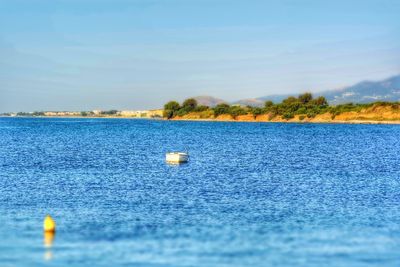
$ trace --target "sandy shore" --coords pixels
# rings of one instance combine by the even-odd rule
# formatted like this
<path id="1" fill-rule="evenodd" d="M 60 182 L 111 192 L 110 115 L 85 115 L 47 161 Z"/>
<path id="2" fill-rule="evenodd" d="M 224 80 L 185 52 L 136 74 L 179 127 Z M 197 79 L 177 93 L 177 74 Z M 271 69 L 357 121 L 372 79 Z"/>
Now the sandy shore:
<path id="1" fill-rule="evenodd" d="M 275 121 L 273 120 L 269 121 L 253 120 L 232 120 L 210 119 L 197 119 L 179 118 L 175 118 L 170 121 L 190 121 L 211 122 L 239 122 L 260 123 L 291 123 L 310 124 L 308 123 L 317 124 L 400 124 L 400 120 L 392 121 L 384 121 L 364 120 L 343 120 L 321 121 L 301 121 L 293 120 L 283 121 L 279 120 Z"/>
<path id="2" fill-rule="evenodd" d="M 249 114 L 233 117 L 229 114 L 222 114 L 215 118 L 214 119 L 213 114 L 202 112 L 192 112 L 180 117 L 173 118 L 173 120 L 205 121 L 216 121 L 239 122 L 253 122 L 276 123 L 314 123 L 337 124 L 400 124 L 400 109 L 389 106 L 379 105 L 381 106 L 374 106 L 363 109 L 359 111 L 349 111 L 334 115 L 329 112 L 316 115 L 312 117 L 309 117 L 303 114 L 298 114 L 289 119 L 285 119 L 280 115 L 276 115 L 269 113 L 257 115 Z"/>
<path id="3" fill-rule="evenodd" d="M 305 124 L 309 123 L 318 124 L 400 124 L 400 119 L 396 120 L 390 119 L 386 120 L 350 119 L 342 120 L 344 119 L 328 119 L 322 116 L 325 115 L 319 116 L 315 117 L 317 118 L 299 120 L 298 116 L 294 118 L 289 120 L 285 120 L 280 118 L 275 118 L 271 120 L 266 119 L 264 115 L 259 116 L 255 118 L 251 115 L 245 115 L 239 116 L 235 119 L 230 116 L 222 115 L 216 118 L 204 118 L 182 117 L 176 117 L 172 119 L 168 120 L 163 118 L 143 118 L 133 117 L 111 116 L 98 117 L 76 116 L 37 116 L 33 117 L 27 116 L 17 116 L 13 117 L 7 116 L 0 116 L 0 117 L 5 118 L 59 118 L 82 119 L 120 119 L 149 120 L 179 121 L 188 121 L 211 122 L 238 122 L 261 123 L 298 123 Z"/>

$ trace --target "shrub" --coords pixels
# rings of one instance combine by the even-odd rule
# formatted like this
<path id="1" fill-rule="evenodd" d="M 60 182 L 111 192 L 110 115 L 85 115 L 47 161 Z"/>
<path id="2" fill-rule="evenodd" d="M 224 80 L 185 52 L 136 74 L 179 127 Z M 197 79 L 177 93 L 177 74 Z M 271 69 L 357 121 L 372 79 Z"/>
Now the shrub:
<path id="1" fill-rule="evenodd" d="M 229 109 L 229 114 L 234 118 L 235 118 L 240 115 L 246 115 L 247 113 L 247 111 L 243 108 L 240 106 L 231 106 Z"/>
<path id="2" fill-rule="evenodd" d="M 208 119 L 213 117 L 214 115 L 214 114 L 213 110 L 209 109 L 205 110 L 201 112 L 200 111 L 199 117 L 202 119 Z"/>
<path id="3" fill-rule="evenodd" d="M 249 107 L 249 110 L 251 114 L 255 117 L 264 113 L 264 110 L 262 108 L 256 107 Z"/>
<path id="4" fill-rule="evenodd" d="M 284 119 L 288 120 L 294 118 L 294 114 L 290 112 L 287 112 L 283 114 L 282 117 Z"/>
<path id="5" fill-rule="evenodd" d="M 307 112 L 307 108 L 305 107 L 300 107 L 296 112 L 296 114 L 306 114 Z"/>
<path id="6" fill-rule="evenodd" d="M 213 108 L 214 114 L 215 118 L 216 117 L 223 114 L 228 114 L 230 110 L 230 106 L 228 104 L 222 103 L 223 104 L 219 104 Z"/>
<path id="7" fill-rule="evenodd" d="M 196 112 L 201 112 L 211 109 L 207 106 L 201 105 L 199 106 L 198 106 L 193 110 Z"/>
<path id="8" fill-rule="evenodd" d="M 324 107 L 328 106 L 328 103 L 325 97 L 321 96 L 317 98 L 313 100 L 312 99 L 312 103 L 317 106 Z"/>
<path id="9" fill-rule="evenodd" d="M 360 104 L 346 103 L 348 104 L 343 104 L 335 106 L 330 108 L 331 113 L 335 116 L 345 112 L 358 111 L 368 106 L 365 104 Z"/>
<path id="10" fill-rule="evenodd" d="M 292 96 L 289 96 L 289 97 L 283 100 L 282 103 L 282 104 L 287 105 L 293 104 L 294 103 L 299 102 L 298 99 Z"/>
<path id="11" fill-rule="evenodd" d="M 179 109 L 178 111 L 174 112 L 174 116 L 181 116 L 181 117 L 189 113 L 189 111 L 188 111 L 184 108 Z"/>
<path id="12" fill-rule="evenodd" d="M 307 92 L 308 93 L 306 93 L 299 95 L 298 99 L 302 104 L 306 104 L 310 102 L 313 98 L 312 94 Z"/>
<path id="13" fill-rule="evenodd" d="M 284 104 L 280 107 L 282 108 L 284 112 L 289 112 L 294 113 L 303 106 L 301 104 L 300 102 L 293 102 L 288 104 Z"/>
<path id="14" fill-rule="evenodd" d="M 310 118 L 314 118 L 317 114 L 313 111 L 312 110 L 308 112 L 307 113 L 307 117 Z"/>

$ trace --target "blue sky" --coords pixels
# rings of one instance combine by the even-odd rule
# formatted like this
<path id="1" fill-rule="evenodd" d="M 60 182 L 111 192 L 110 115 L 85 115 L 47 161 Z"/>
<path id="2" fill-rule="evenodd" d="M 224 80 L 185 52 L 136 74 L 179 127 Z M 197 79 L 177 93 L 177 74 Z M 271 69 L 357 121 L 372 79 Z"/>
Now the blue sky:
<path id="1" fill-rule="evenodd" d="M 182 100 L 187 97 L 199 95 L 212 95 L 229 101 L 282 93 L 295 93 L 338 88 L 364 80 L 378 80 L 400 73 L 400 0 L 362 1 L 321 1 L 317 0 L 289 1 L 213 0 L 0 0 L 0 112 L 15 111 L 50 110 L 133 109 L 157 108 L 170 99 Z"/>

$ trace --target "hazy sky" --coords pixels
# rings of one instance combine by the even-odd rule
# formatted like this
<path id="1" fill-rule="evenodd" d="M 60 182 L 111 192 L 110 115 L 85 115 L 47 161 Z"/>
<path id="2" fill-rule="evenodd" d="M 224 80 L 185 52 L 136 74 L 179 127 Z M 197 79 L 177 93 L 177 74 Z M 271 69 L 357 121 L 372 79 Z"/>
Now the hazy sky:
<path id="1" fill-rule="evenodd" d="M 376 80 L 400 73 L 400 0 L 357 1 L 343 0 L 328 1 L 314 0 L 293 1 L 211 0 L 0 0 L 0 111 L 66 110 L 119 109 L 144 109 L 161 107 L 163 103 L 171 99 L 181 100 L 187 97 L 199 95 L 210 95 L 229 100 L 234 100 L 283 93 L 296 93 L 307 90 L 316 91 L 341 87 L 363 80 Z"/>

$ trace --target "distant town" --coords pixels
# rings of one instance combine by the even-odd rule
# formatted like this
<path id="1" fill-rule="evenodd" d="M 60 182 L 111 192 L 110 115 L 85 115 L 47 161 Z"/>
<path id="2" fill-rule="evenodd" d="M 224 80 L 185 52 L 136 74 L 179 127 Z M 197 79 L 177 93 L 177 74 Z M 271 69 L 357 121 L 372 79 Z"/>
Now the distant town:
<path id="1" fill-rule="evenodd" d="M 153 118 L 155 119 L 163 117 L 163 109 L 157 109 L 155 110 L 124 110 L 120 111 L 116 110 L 103 110 L 81 111 L 44 111 L 22 112 L 16 112 L 6 113 L 0 114 L 1 116 L 18 117 L 112 117 L 135 118 Z"/>

